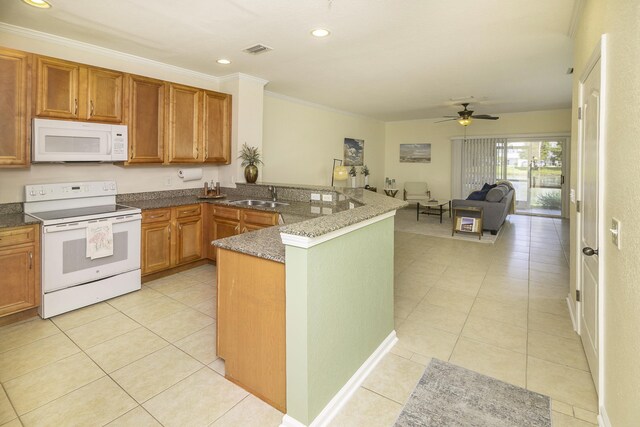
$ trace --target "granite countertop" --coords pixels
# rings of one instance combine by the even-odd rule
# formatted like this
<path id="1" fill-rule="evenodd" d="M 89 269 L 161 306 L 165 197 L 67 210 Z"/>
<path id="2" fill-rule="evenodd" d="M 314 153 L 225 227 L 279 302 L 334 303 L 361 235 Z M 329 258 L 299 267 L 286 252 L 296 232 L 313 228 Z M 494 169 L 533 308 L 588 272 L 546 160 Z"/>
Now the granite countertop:
<path id="1" fill-rule="evenodd" d="M 0 228 L 18 227 L 28 225 L 35 224 L 39 224 L 40 221 L 30 216 L 23 213 L 9 213 L 5 214 L 0 214 Z"/>
<path id="2" fill-rule="evenodd" d="M 221 199 L 210 199 L 198 198 L 196 191 L 186 190 L 177 193 L 173 192 L 170 197 L 165 197 L 167 193 L 163 192 L 146 193 L 140 198 L 134 194 L 122 196 L 118 203 L 142 209 L 156 209 L 200 203 L 205 203 L 232 206 L 236 208 L 279 212 L 281 219 L 280 225 L 218 240 L 212 242 L 214 246 L 284 263 L 285 249 L 280 237 L 280 233 L 309 237 L 318 237 L 331 232 L 406 206 L 406 202 L 367 190 L 317 186 L 278 184 L 252 184 L 250 185 L 238 185 L 238 189 L 226 189 L 229 197 Z M 233 205 L 234 201 L 246 199 L 268 199 L 267 185 L 275 185 L 278 189 L 279 195 L 285 195 L 278 201 L 287 203 L 274 208 L 257 206 L 252 207 Z M 334 201 L 330 203 L 309 202 L 310 191 L 325 194 L 335 194 Z"/>

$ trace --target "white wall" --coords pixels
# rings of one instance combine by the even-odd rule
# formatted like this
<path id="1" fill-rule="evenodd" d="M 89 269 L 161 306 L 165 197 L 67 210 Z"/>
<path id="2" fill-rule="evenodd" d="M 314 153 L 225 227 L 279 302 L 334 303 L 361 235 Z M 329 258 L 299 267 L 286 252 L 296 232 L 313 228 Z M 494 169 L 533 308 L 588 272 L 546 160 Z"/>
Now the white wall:
<path id="1" fill-rule="evenodd" d="M 390 122 L 386 123 L 385 173 L 388 177 L 395 179 L 397 188 L 402 189 L 405 181 L 427 181 L 433 198 L 447 198 L 451 196 L 451 137 L 463 136 L 463 128 L 456 121 L 435 123 L 439 119 L 422 119 L 418 120 Z M 539 111 L 521 113 L 499 114 L 500 119 L 496 121 L 476 120 L 467 128 L 467 136 L 490 136 L 553 133 L 569 133 L 571 128 L 570 109 Z M 431 163 L 399 163 L 399 144 L 431 143 Z M 491 113 L 490 107 L 484 107 L 482 113 Z M 401 190 L 396 197 L 402 197 Z"/>
<path id="2" fill-rule="evenodd" d="M 25 184 L 35 184 L 50 182 L 115 179 L 120 193 L 192 188 L 201 186 L 204 180 L 218 180 L 218 166 L 196 166 L 203 168 L 203 180 L 185 183 L 176 175 L 179 167 L 195 167 L 186 165 L 174 166 L 130 166 L 124 167 L 111 164 L 89 165 L 72 165 L 36 164 L 27 169 L 0 169 L 0 203 L 24 201 L 23 188 Z M 219 86 L 217 77 L 194 72 L 132 56 L 56 37 L 29 31 L 17 32 L 12 28 L 0 25 L 0 46 L 41 54 L 78 62 L 152 77 L 213 90 L 217 90 Z"/>
<path id="3" fill-rule="evenodd" d="M 611 426 L 638 426 L 640 419 L 640 366 L 637 359 L 640 354 L 640 247 L 640 228 L 636 225 L 635 220 L 640 209 L 640 150 L 639 146 L 640 124 L 635 110 L 629 107 L 637 104 L 640 96 L 640 4 L 637 0 L 608 0 L 605 15 L 605 30 L 607 34 L 608 56 L 605 103 L 607 110 L 605 117 L 605 187 L 602 192 L 604 199 L 604 237 L 599 247 L 604 248 L 605 275 L 604 280 L 605 329 L 604 334 L 604 403 Z M 613 217 L 621 220 L 621 250 L 616 249 L 609 238 L 607 229 Z"/>
<path id="4" fill-rule="evenodd" d="M 264 120 L 263 143 L 264 165 L 260 171 L 262 181 L 278 183 L 295 183 L 313 185 L 331 185 L 333 159 L 344 159 L 343 148 L 344 138 L 364 139 L 364 162 L 371 171 L 369 185 L 382 187 L 384 180 L 384 123 L 376 120 L 333 110 L 267 92 L 264 98 Z M 363 185 L 362 176 L 358 175 L 359 185 Z M 344 186 L 348 182 L 342 181 L 337 186 Z"/>

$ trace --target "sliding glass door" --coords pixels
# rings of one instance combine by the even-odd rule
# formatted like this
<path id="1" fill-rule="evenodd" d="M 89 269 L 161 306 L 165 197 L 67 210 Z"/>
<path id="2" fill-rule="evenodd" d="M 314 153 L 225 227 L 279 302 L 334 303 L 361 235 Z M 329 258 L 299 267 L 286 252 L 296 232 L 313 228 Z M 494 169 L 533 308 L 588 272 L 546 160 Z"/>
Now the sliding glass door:
<path id="1" fill-rule="evenodd" d="M 516 196 L 516 213 L 553 216 L 561 216 L 562 212 L 563 188 L 564 179 L 563 166 L 563 146 L 565 141 L 562 137 L 552 139 L 509 139 L 505 145 L 497 147 L 498 153 L 497 175 L 505 178 L 514 184 Z"/>

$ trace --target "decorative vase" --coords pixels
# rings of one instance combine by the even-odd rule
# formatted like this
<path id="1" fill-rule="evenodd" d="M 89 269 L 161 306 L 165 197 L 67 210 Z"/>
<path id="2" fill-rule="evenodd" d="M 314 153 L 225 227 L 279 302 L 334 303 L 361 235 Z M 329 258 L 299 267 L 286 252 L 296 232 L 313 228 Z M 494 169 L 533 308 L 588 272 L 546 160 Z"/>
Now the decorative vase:
<path id="1" fill-rule="evenodd" d="M 356 188 L 356 177 L 351 177 L 351 186 L 352 188 Z"/>
<path id="2" fill-rule="evenodd" d="M 247 183 L 255 183 L 257 179 L 258 175 L 258 168 L 254 164 L 250 164 L 245 167 L 244 175 Z"/>

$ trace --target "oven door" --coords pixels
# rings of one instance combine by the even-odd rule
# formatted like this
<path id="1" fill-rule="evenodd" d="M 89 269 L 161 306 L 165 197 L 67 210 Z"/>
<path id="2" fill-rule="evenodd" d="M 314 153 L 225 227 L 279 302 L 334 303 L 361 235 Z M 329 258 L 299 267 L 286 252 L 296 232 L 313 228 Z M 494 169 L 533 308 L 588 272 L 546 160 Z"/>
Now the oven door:
<path id="1" fill-rule="evenodd" d="M 112 276 L 140 268 L 141 214 L 133 215 L 47 226 L 43 227 L 43 236 L 42 240 L 43 248 L 42 286 L 45 293 Z M 97 221 L 111 221 L 113 233 L 113 255 L 100 258 L 92 259 L 86 256 L 86 240 L 87 226 L 91 223 Z"/>

